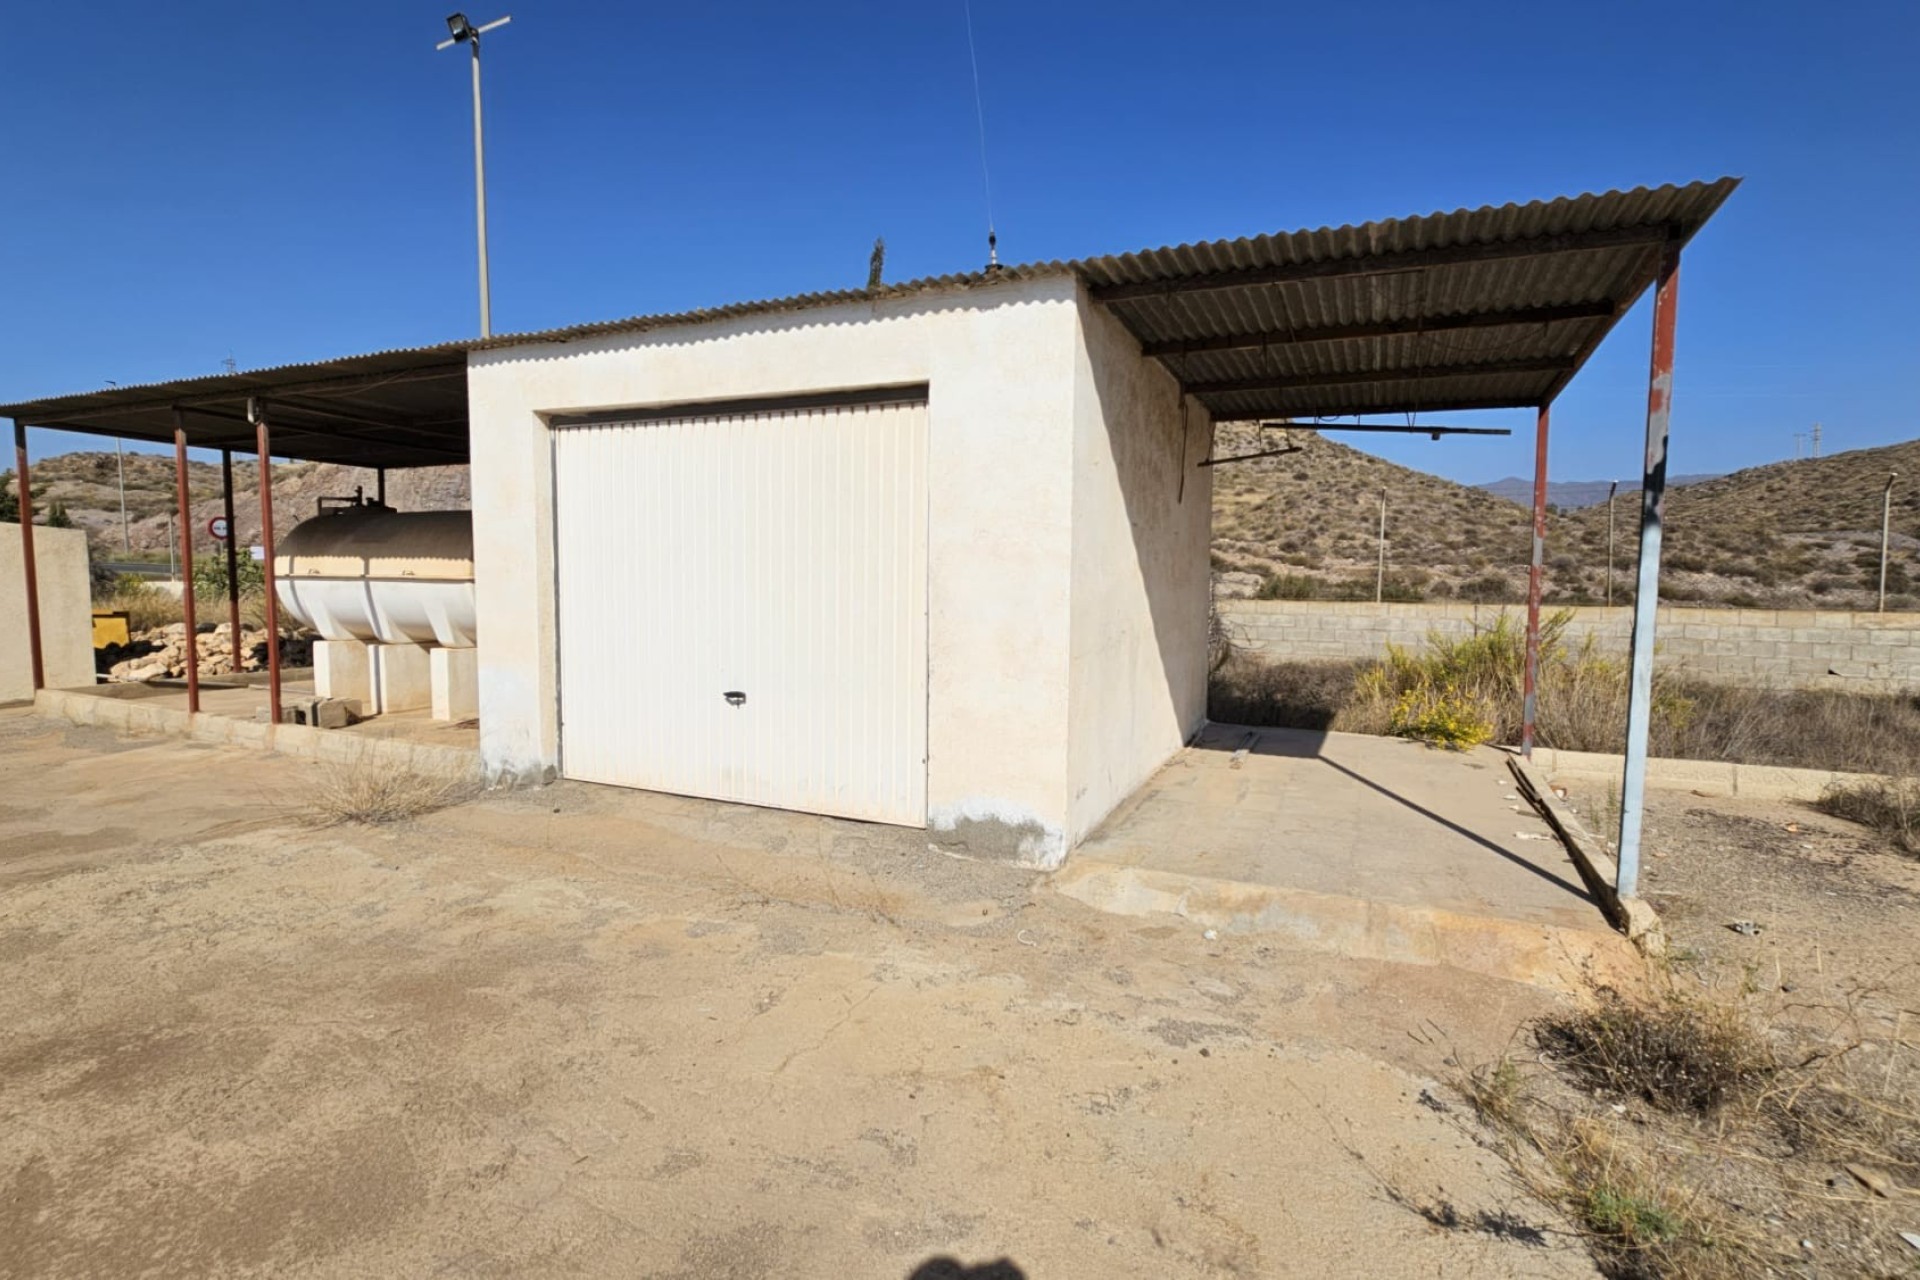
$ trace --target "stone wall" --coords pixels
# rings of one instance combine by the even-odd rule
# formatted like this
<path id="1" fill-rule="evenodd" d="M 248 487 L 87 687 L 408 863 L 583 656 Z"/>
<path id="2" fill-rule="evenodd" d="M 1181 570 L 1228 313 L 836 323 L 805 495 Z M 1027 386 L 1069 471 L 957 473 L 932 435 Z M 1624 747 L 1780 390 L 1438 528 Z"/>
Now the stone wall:
<path id="1" fill-rule="evenodd" d="M 1657 664 L 1663 670 L 1705 679 L 1783 687 L 1834 688 L 1881 693 L 1920 689 L 1920 615 L 1784 610 L 1730 610 L 1664 607 L 1659 610 Z M 1503 612 L 1524 626 L 1525 607 L 1452 603 L 1393 604 L 1234 600 L 1218 602 L 1222 618 L 1235 645 L 1278 659 L 1368 659 L 1382 656 L 1388 643 L 1417 648 L 1431 632 L 1460 638 L 1492 624 Z M 1631 633 L 1631 608 L 1575 608 L 1564 635 L 1574 644 L 1591 635 L 1603 651 L 1625 657 Z M 1548 606 L 1543 617 L 1560 612 Z"/>

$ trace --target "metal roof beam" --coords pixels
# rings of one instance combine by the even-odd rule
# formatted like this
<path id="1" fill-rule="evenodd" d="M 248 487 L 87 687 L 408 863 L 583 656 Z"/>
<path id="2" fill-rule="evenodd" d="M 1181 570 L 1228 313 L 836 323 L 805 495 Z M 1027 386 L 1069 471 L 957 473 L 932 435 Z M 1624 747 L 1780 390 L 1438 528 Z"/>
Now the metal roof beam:
<path id="1" fill-rule="evenodd" d="M 1167 340 L 1143 343 L 1143 354 L 1152 358 L 1296 344 L 1376 338 L 1431 332 L 1443 332 L 1614 318 L 1618 309 L 1611 300 L 1562 306 L 1523 308 L 1456 315 L 1308 328 L 1273 329 L 1182 340 Z"/>
<path id="2" fill-rule="evenodd" d="M 250 396 L 321 395 L 457 377 L 465 381 L 466 367 L 463 357 L 459 363 L 277 383 L 245 374 L 207 380 L 224 384 L 219 389 L 185 394 L 161 386 L 142 393 L 138 387 L 125 392 L 106 391 L 14 406 L 29 413 L 34 425 L 52 425 L 99 416 L 102 412 L 129 413 L 167 410 L 241 401 Z M 71 407 L 48 412 L 36 409 L 35 404 L 55 404 L 65 400 Z"/>
<path id="3" fill-rule="evenodd" d="M 1570 360 L 1563 358 L 1525 359 L 1454 366 L 1329 372 L 1295 375 L 1277 375 L 1184 384 L 1184 392 L 1197 395 L 1223 394 L 1335 386 L 1345 386 L 1493 375 L 1559 373 L 1568 369 Z"/>
<path id="4" fill-rule="evenodd" d="M 1538 396 L 1501 397 L 1423 396 L 1417 401 L 1379 405 L 1312 405 L 1281 408 L 1270 406 L 1255 409 L 1221 408 L 1207 406 L 1216 423 L 1231 422 L 1258 422 L 1280 413 L 1289 414 L 1296 419 L 1311 415 L 1338 416 L 1490 410 L 1501 409 L 1537 408 Z M 1303 427 L 1317 425 L 1312 423 L 1300 423 Z"/>
<path id="5" fill-rule="evenodd" d="M 272 415 L 275 399 L 263 396 L 258 399 L 276 437 L 290 436 L 327 441 L 348 441 L 380 445 L 399 451 L 406 451 L 443 458 L 450 463 L 465 463 L 469 461 L 467 452 L 409 440 L 384 439 L 363 432 L 331 427 L 304 426 Z M 227 421 L 252 422 L 245 414 L 202 405 L 182 408 L 185 413 Z M 340 465 L 378 466 L 376 463 L 344 463 Z M 284 406 L 298 413 L 298 406 Z"/>
<path id="6" fill-rule="evenodd" d="M 1574 232 L 1523 238 L 1507 241 L 1468 244 L 1275 265 L 1161 280 L 1090 286 L 1088 295 L 1095 301 L 1105 303 L 1176 296 L 1185 293 L 1344 277 L 1365 276 L 1575 252 L 1646 246 L 1665 243 L 1676 234 L 1667 227 L 1645 225 L 1600 231 Z"/>

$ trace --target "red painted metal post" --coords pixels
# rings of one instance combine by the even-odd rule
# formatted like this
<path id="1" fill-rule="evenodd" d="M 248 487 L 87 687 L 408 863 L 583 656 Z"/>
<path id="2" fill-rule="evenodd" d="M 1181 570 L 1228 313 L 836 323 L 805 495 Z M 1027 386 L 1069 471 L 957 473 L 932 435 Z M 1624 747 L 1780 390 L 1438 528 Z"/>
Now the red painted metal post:
<path id="1" fill-rule="evenodd" d="M 235 514 L 232 455 L 231 450 L 222 448 L 224 517 L 226 521 L 227 531 L 225 550 L 229 610 L 231 675 L 236 681 L 243 672 L 242 631 L 237 563 L 237 546 L 238 532 Z"/>
<path id="2" fill-rule="evenodd" d="M 248 415 L 256 427 L 260 511 L 264 560 L 263 567 L 268 658 L 270 723 L 276 726 L 281 722 L 282 712 L 281 678 L 271 481 L 270 436 L 269 426 L 256 401 L 248 400 Z"/>
<path id="3" fill-rule="evenodd" d="M 179 531 L 179 549 L 183 580 L 182 602 L 189 714 L 200 711 L 197 626 L 193 572 L 191 505 L 183 414 L 176 408 L 174 412 L 175 430 L 176 495 Z"/>
<path id="4" fill-rule="evenodd" d="M 1532 539 L 1528 586 L 1523 701 L 1522 754 L 1531 760 L 1536 727 L 1540 652 L 1540 618 L 1543 584 L 1543 567 L 1547 509 L 1547 465 L 1550 409 L 1543 404 L 1537 411 L 1535 468 L 1532 501 Z"/>
<path id="5" fill-rule="evenodd" d="M 36 692 L 45 687 L 44 668 L 37 583 L 37 572 L 33 538 L 33 518 L 27 446 L 26 426 L 18 420 L 14 420 L 14 433 L 23 572 L 25 586 L 32 687 Z"/>

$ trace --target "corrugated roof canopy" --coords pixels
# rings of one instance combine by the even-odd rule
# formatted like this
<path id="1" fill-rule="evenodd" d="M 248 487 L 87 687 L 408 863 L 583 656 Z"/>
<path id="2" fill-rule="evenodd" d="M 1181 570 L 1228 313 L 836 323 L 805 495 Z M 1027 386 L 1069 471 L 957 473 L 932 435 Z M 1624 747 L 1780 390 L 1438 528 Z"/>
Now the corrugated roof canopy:
<path id="1" fill-rule="evenodd" d="M 352 465 L 404 467 L 467 462 L 469 456 L 465 342 L 306 364 L 129 387 L 119 387 L 1 407 L 0 414 L 31 425 L 135 439 L 172 442 L 177 407 L 191 444 L 197 447 L 253 450 L 256 432 L 246 416 L 249 398 L 264 400 L 275 455 Z"/>
<path id="2" fill-rule="evenodd" d="M 1534 406 L 1552 401 L 1655 277 L 1664 247 L 1688 241 L 1739 185 L 1728 180 L 1593 195 L 1153 251 L 1072 263 L 1090 289 L 1217 419 L 1290 418 Z"/>
<path id="3" fill-rule="evenodd" d="M 194 446 L 252 448 L 247 399 L 266 401 L 275 454 L 364 466 L 414 466 L 467 461 L 466 355 L 471 351 L 697 324 L 724 318 L 979 287 L 1049 275 L 1075 274 L 1218 419 L 1295 418 L 1532 406 L 1551 401 L 1653 279 L 1664 247 L 1691 239 L 1739 184 L 1729 177 L 1716 182 L 1617 192 L 1060 262 L 616 321 L 3 405 L 0 414 L 36 426 L 170 442 L 178 407 Z"/>

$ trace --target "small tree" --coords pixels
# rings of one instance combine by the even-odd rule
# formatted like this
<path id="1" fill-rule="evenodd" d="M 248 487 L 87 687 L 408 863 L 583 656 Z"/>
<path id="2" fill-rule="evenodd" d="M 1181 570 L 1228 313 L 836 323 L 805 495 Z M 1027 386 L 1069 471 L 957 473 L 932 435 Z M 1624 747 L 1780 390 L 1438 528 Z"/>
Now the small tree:
<path id="1" fill-rule="evenodd" d="M 58 528 L 65 529 L 73 527 L 73 523 L 63 503 L 56 501 L 51 504 L 46 520 L 46 525 L 51 528 Z"/>
<path id="2" fill-rule="evenodd" d="M 16 484 L 13 472 L 0 473 L 0 521 L 17 523 L 19 519 L 19 509 Z"/>

